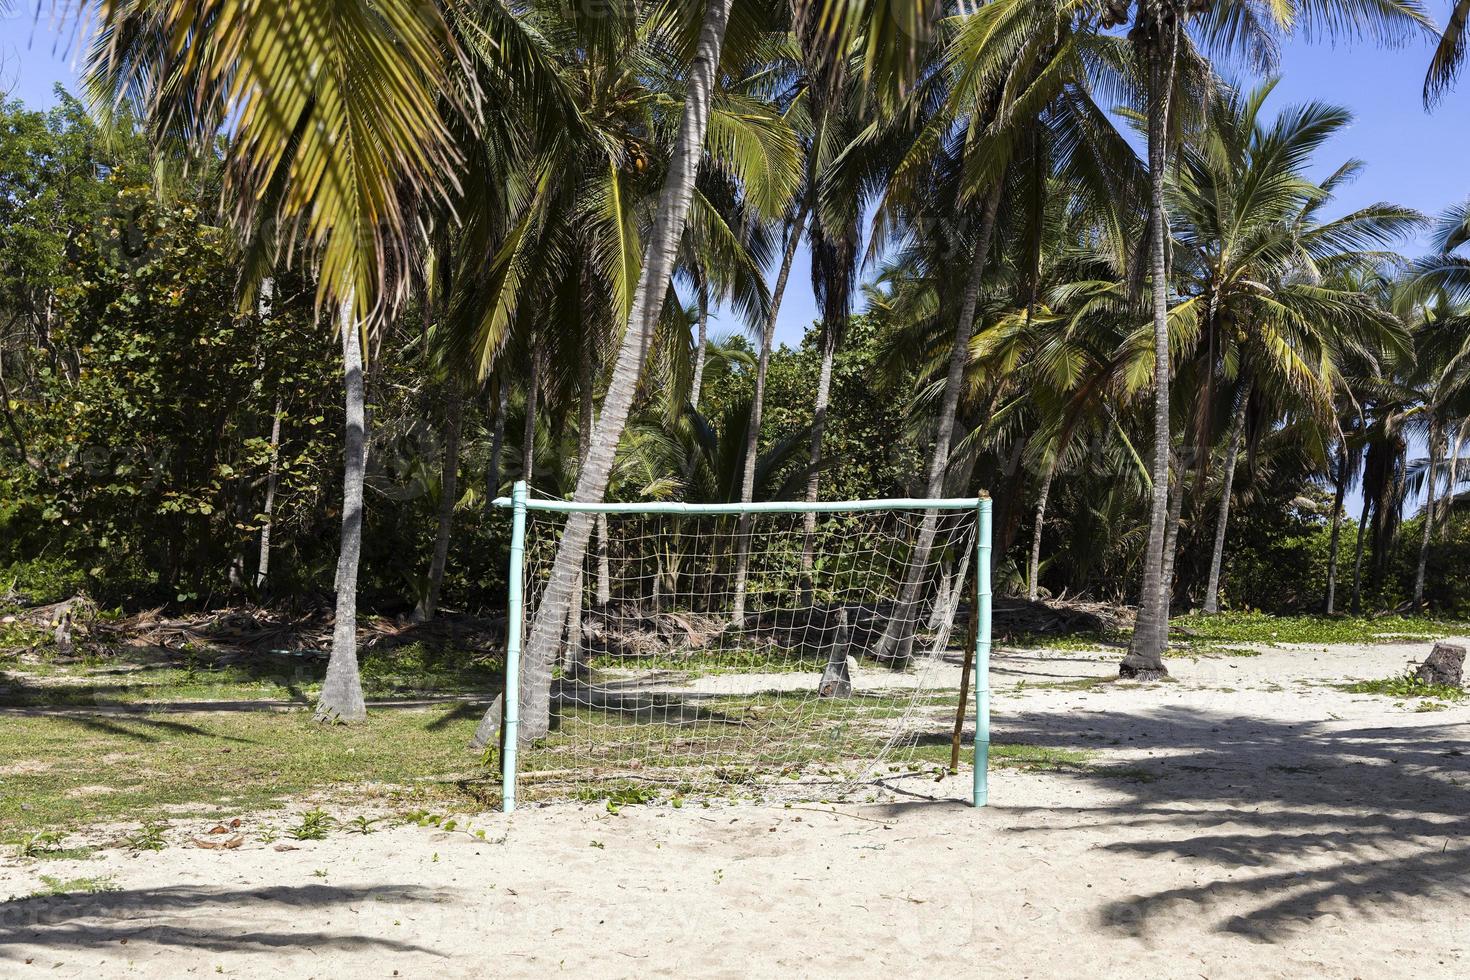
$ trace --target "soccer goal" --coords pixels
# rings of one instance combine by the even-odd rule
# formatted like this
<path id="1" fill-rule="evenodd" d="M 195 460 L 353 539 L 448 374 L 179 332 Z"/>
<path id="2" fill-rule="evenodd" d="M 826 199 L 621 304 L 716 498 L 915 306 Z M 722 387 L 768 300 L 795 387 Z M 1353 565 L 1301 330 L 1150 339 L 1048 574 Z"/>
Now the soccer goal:
<path id="1" fill-rule="evenodd" d="M 957 757 L 962 731 L 973 717 L 973 804 L 986 804 L 989 739 L 990 502 L 987 498 L 707 504 L 661 502 L 584 504 L 534 497 L 518 482 L 511 497 L 494 501 L 512 513 L 505 687 L 499 734 L 503 809 L 514 810 L 518 798 L 678 798 L 837 799 L 877 791 L 883 783 L 949 768 Z"/>

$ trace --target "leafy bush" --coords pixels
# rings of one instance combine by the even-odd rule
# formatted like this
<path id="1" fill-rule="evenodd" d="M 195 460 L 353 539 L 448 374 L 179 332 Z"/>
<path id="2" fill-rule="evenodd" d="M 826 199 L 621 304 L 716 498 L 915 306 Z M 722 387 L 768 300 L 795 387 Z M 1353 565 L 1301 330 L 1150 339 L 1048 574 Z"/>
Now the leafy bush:
<path id="1" fill-rule="evenodd" d="M 75 596 L 85 590 L 87 579 L 86 572 L 73 562 L 64 558 L 36 557 L 14 561 L 0 569 L 0 604 L 8 601 L 16 605 L 38 605 L 56 602 Z"/>
<path id="2" fill-rule="evenodd" d="M 1466 697 L 1469 692 L 1451 685 L 1426 683 L 1417 678 L 1412 672 L 1403 675 L 1385 679 L 1365 681 L 1344 685 L 1343 689 L 1351 693 L 1384 695 L 1405 698 L 1415 697 L 1457 701 Z"/>

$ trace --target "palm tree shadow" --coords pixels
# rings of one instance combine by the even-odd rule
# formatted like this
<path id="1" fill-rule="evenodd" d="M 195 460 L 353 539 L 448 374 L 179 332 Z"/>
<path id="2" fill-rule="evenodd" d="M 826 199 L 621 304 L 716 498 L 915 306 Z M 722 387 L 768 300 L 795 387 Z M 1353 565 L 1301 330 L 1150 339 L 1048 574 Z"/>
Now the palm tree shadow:
<path id="1" fill-rule="evenodd" d="M 1259 874 L 1201 875 L 1198 883 L 1108 901 L 1097 910 L 1102 926 L 1123 935 L 1143 936 L 1155 923 L 1183 915 L 1206 915 L 1223 899 L 1244 900 L 1250 909 L 1220 924 L 1217 929 L 1272 943 L 1315 916 L 1344 910 L 1370 916 L 1395 900 L 1460 901 L 1470 898 L 1470 846 L 1463 843 L 1470 819 L 1470 729 L 1463 725 L 1421 724 L 1354 729 L 1315 720 L 1292 723 L 1194 709 L 1158 708 L 1143 713 L 1031 714 L 1003 726 L 1009 741 L 1084 749 L 1141 738 L 1176 753 L 1119 774 L 1116 767 L 1083 767 L 1071 777 L 1106 782 L 1111 796 L 1121 789 L 1131 798 L 1121 804 L 1092 807 L 1085 824 L 1115 837 L 1103 849 L 1136 858 L 1202 859 L 1223 868 L 1259 869 Z M 1051 833 L 1043 828 L 1019 828 L 1017 834 Z"/>
<path id="2" fill-rule="evenodd" d="M 102 715 L 64 714 L 56 716 L 63 720 L 97 733 L 121 736 L 144 742 L 157 742 L 162 737 L 186 735 L 200 736 L 250 745 L 252 740 L 208 730 L 195 725 L 153 717 L 131 716 L 120 717 L 114 720 Z"/>
<path id="3" fill-rule="evenodd" d="M 648 690 L 648 679 L 593 682 L 569 678 L 557 681 L 553 686 L 552 698 L 553 709 L 558 712 L 579 709 L 588 709 L 613 716 L 632 724 L 673 723 L 722 724 L 744 726 L 749 723 L 744 715 L 734 715 L 709 707 L 710 702 L 729 695 L 701 694 L 683 691 Z"/>
<path id="4" fill-rule="evenodd" d="M 342 932 L 251 929 L 264 918 L 287 916 L 292 909 L 321 910 L 378 901 L 431 905 L 453 898 L 446 890 L 407 885 L 352 887 L 313 884 L 234 889 L 186 885 L 96 893 L 18 898 L 5 903 L 0 918 L 0 961 L 20 959 L 27 948 L 41 947 L 52 953 L 113 952 L 124 942 L 220 952 L 241 952 L 290 946 L 342 952 L 367 951 L 418 953 L 447 958 L 450 954 L 420 945 L 379 936 Z M 204 925 L 195 925 L 200 908 L 221 908 Z"/>

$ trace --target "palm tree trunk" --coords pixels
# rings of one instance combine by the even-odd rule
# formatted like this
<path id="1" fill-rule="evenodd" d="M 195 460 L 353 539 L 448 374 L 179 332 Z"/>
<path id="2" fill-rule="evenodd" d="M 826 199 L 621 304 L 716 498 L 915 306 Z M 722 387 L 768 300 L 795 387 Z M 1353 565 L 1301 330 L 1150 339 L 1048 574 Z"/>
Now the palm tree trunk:
<path id="1" fill-rule="evenodd" d="M 1224 468 L 1222 491 L 1216 526 L 1203 611 L 1208 614 L 1218 613 L 1218 594 L 1229 515 L 1234 476 L 1239 453 L 1243 440 L 1248 404 L 1253 382 L 1247 381 L 1237 398 L 1237 403 L 1230 433 Z"/>
<path id="2" fill-rule="evenodd" d="M 264 520 L 261 530 L 255 584 L 257 591 L 263 590 L 268 580 L 270 560 L 274 504 L 279 478 L 279 452 L 283 406 L 282 398 L 278 395 L 275 401 L 272 423 L 265 499 L 262 511 Z M 275 278 L 267 276 L 261 282 L 257 304 L 258 314 L 263 320 L 272 312 Z"/>
<path id="3" fill-rule="evenodd" d="M 1049 462 L 1039 493 L 1035 516 L 1028 572 L 1028 599 L 1035 602 L 1038 598 L 1039 586 L 1039 570 L 1043 531 L 1049 495 L 1058 464 L 1057 456 L 1053 456 Z"/>
<path id="4" fill-rule="evenodd" d="M 707 357 L 709 314 L 709 290 L 707 282 L 701 277 L 698 289 L 698 330 L 689 401 L 691 406 L 695 411 L 699 411 L 702 388 L 702 381 Z"/>
<path id="5" fill-rule="evenodd" d="M 530 368 L 526 394 L 522 449 L 522 478 L 529 486 L 534 478 L 534 456 L 536 429 L 536 417 L 538 409 L 541 369 L 544 352 L 542 338 L 538 335 L 533 343 Z"/>
<path id="6" fill-rule="evenodd" d="M 1168 40 L 1151 49 L 1147 141 L 1150 188 L 1149 214 L 1151 279 L 1154 337 L 1155 431 L 1149 532 L 1145 549 L 1138 615 L 1129 650 L 1120 665 L 1120 676 L 1150 679 L 1168 675 L 1163 662 L 1160 622 L 1166 619 L 1162 573 L 1163 549 L 1167 528 L 1169 459 L 1171 442 L 1169 400 L 1171 365 L 1168 322 L 1168 291 L 1166 247 L 1168 231 L 1165 192 L 1167 165 L 1167 123 L 1174 72 L 1173 32 Z"/>
<path id="7" fill-rule="evenodd" d="M 415 622 L 428 622 L 436 615 L 451 541 L 454 508 L 457 500 L 457 482 L 463 411 L 463 394 L 457 381 L 451 381 L 446 417 L 446 435 L 442 467 L 438 522 L 426 593 L 412 617 Z"/>
<path id="8" fill-rule="evenodd" d="M 1436 515 L 1437 471 L 1439 466 L 1443 427 L 1438 417 L 1431 416 L 1429 430 L 1429 462 L 1427 475 L 1427 494 L 1423 517 L 1423 528 L 1417 564 L 1413 597 L 1413 603 L 1417 606 L 1423 602 L 1428 554 Z"/>
<path id="9" fill-rule="evenodd" d="M 762 333 L 745 444 L 740 503 L 750 503 L 753 499 L 766 379 L 778 316 L 797 248 L 804 232 L 810 205 L 804 200 L 790 228 L 781 264 L 771 297 L 771 303 Z M 738 626 L 744 622 L 749 568 L 751 514 L 745 513 L 738 517 L 736 533 L 737 558 L 731 622 Z"/>
<path id="10" fill-rule="evenodd" d="M 357 722 L 367 717 L 361 685 L 356 646 L 356 591 L 362 540 L 363 492 L 367 453 L 365 395 L 360 325 L 353 317 L 353 299 L 350 293 L 342 303 L 339 319 L 344 361 L 346 433 L 341 541 L 336 579 L 336 606 L 332 647 L 326 675 L 314 716 L 317 722 Z"/>
<path id="11" fill-rule="evenodd" d="M 824 323 L 822 355 L 814 404 L 814 411 L 810 437 L 809 469 L 804 500 L 810 505 L 818 501 L 822 445 L 830 397 L 831 378 L 837 345 L 838 331 L 835 324 Z M 800 567 L 804 603 L 809 602 L 814 586 L 813 580 L 816 512 L 809 509 L 803 515 L 803 542 Z"/>
<path id="12" fill-rule="evenodd" d="M 1185 472 L 1182 460 L 1175 458 L 1175 480 L 1171 490 L 1172 494 L 1167 519 L 1165 541 L 1161 560 L 1162 610 L 1158 623 L 1160 650 L 1167 650 L 1169 639 L 1169 626 L 1174 590 L 1174 573 L 1177 555 L 1177 544 L 1184 497 Z"/>
<path id="13" fill-rule="evenodd" d="M 613 462 L 638 386 L 661 309 L 665 303 L 701 155 L 731 0 L 707 0 L 699 41 L 688 75 L 685 100 L 678 137 L 662 190 L 628 324 L 593 435 L 586 463 L 581 469 L 573 497 L 576 502 L 598 502 L 604 498 Z M 550 729 L 551 667 L 594 522 L 588 513 L 569 516 L 522 657 L 519 740 L 528 742 L 541 737 Z M 472 742 L 481 749 L 497 737 L 494 713 L 488 710 Z"/>
<path id="14" fill-rule="evenodd" d="M 1368 525 L 1371 502 L 1365 498 L 1362 511 L 1358 522 L 1355 549 L 1351 610 L 1354 615 L 1358 615 L 1361 611 L 1361 594 L 1362 572 L 1366 536 L 1365 532 Z"/>
<path id="15" fill-rule="evenodd" d="M 1328 562 L 1328 578 L 1324 610 L 1326 615 L 1334 615 L 1341 527 L 1347 482 L 1348 450 L 1345 442 L 1340 449 L 1340 463 L 1334 489 L 1334 501 L 1331 514 L 1331 529 Z"/>
<path id="16" fill-rule="evenodd" d="M 273 526 L 273 513 L 279 475 L 279 452 L 283 406 L 281 399 L 278 395 L 275 404 L 270 440 L 270 455 L 268 463 L 266 490 L 262 512 L 264 520 L 261 530 L 255 585 L 257 590 L 263 590 L 268 580 Z"/>
<path id="17" fill-rule="evenodd" d="M 263 510 L 265 521 L 261 531 L 261 547 L 259 551 L 255 581 L 257 589 L 263 585 L 269 564 L 269 546 L 275 487 L 278 471 L 278 449 L 282 400 L 279 393 L 275 400 L 270 444 L 271 450 L 268 465 L 266 498 Z M 274 278 L 267 275 L 260 283 L 257 304 L 257 316 L 262 322 L 269 316 L 273 307 Z M 232 590 L 242 588 L 245 577 L 245 556 L 243 549 L 233 555 L 228 577 Z M 248 499 L 241 499 L 240 505 L 242 521 L 248 509 Z M 265 360 L 261 357 L 258 365 L 263 374 Z M 3 371 L 0 371 L 0 389 L 3 389 Z M 0 390 L 0 397 L 9 398 Z"/>
<path id="18" fill-rule="evenodd" d="M 504 377 L 495 381 L 496 393 L 495 412 L 492 431 L 492 441 L 487 478 L 487 501 L 493 501 L 498 495 L 501 482 L 502 460 L 505 432 L 505 422 L 508 405 L 509 386 Z"/>
<path id="19" fill-rule="evenodd" d="M 1441 517 L 1440 530 L 1442 542 L 1448 541 L 1452 529 L 1453 505 L 1457 486 L 1459 479 L 1458 475 L 1462 446 L 1470 429 L 1470 419 L 1465 419 L 1455 431 L 1452 444 L 1449 448 L 1450 454 L 1445 506 L 1440 508 Z"/>
<path id="20" fill-rule="evenodd" d="M 965 549 L 958 567 L 952 575 L 947 590 L 941 589 L 940 593 L 941 599 L 937 607 L 937 622 L 933 628 L 935 632 L 931 648 L 931 655 L 939 656 L 948 648 L 949 640 L 968 576 L 973 549 Z M 978 614 L 973 608 L 969 613 L 972 617 Z"/>
<path id="21" fill-rule="evenodd" d="M 608 533 L 609 529 L 606 515 L 598 514 L 595 522 L 596 542 L 595 554 L 597 573 L 595 600 L 599 608 L 606 607 L 611 601 L 610 563 Z"/>
<path id="22" fill-rule="evenodd" d="M 595 347 L 590 325 L 583 319 L 582 356 L 578 367 L 579 385 L 578 466 L 585 466 L 594 420 L 594 403 L 595 391 L 593 362 L 595 358 Z M 563 662 L 571 676 L 577 676 L 583 664 L 582 633 L 582 604 L 585 571 L 579 566 L 567 615 L 567 639 Z"/>
<path id="23" fill-rule="evenodd" d="M 937 430 L 927 473 L 926 496 L 932 500 L 942 495 L 959 401 L 979 297 L 1004 184 L 998 182 L 987 197 L 954 331 L 942 401 L 937 419 Z M 892 667 L 900 667 L 908 662 L 914 636 L 915 614 L 921 591 L 930 573 L 929 560 L 938 525 L 938 511 L 928 509 L 924 514 L 917 539 L 909 559 L 893 617 L 889 621 L 877 648 L 879 659 L 890 659 Z"/>

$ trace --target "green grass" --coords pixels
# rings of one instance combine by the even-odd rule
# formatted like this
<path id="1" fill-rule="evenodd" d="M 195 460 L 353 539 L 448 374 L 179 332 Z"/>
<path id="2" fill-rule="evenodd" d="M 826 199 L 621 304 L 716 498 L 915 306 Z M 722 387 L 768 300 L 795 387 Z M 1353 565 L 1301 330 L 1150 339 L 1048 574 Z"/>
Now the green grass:
<path id="1" fill-rule="evenodd" d="M 996 641 L 998 646 L 1013 649 L 1039 649 L 1081 651 L 1092 651 L 1105 649 L 1127 643 L 1127 634 L 1108 636 L 1094 632 L 1080 632 L 1071 634 L 1024 633 L 1000 638 Z"/>
<path id="2" fill-rule="evenodd" d="M 991 745 L 990 758 L 992 765 L 1029 771 L 1059 772 L 1064 771 L 1078 771 L 1090 767 L 1095 754 L 1083 750 L 1055 748 L 1022 744 L 1000 744 Z"/>
<path id="3" fill-rule="evenodd" d="M 1436 639 L 1470 631 L 1470 623 L 1393 615 L 1377 618 L 1338 616 L 1278 616 L 1257 612 L 1229 612 L 1212 615 L 1194 615 L 1174 618 L 1171 625 L 1187 632 L 1184 645 L 1167 652 L 1170 657 L 1225 656 L 1256 656 L 1260 652 L 1245 645 L 1371 643 Z M 1127 645 L 1131 630 L 1114 634 L 1085 632 L 1063 635 L 1026 633 L 997 638 L 997 643 L 1004 648 L 1095 651 Z M 1177 645 L 1182 637 L 1177 629 L 1172 639 Z"/>
<path id="4" fill-rule="evenodd" d="M 119 890 L 118 886 L 110 876 L 89 877 L 80 877 L 64 880 L 54 876 L 42 875 L 43 887 L 31 893 L 30 897 L 52 897 L 82 894 L 95 894 Z"/>
<path id="5" fill-rule="evenodd" d="M 587 661 L 592 670 L 629 671 L 670 671 L 690 677 L 740 673 L 821 673 L 826 664 L 808 656 L 804 657 L 772 646 L 744 649 L 692 649 L 682 653 L 668 652 L 642 656 L 595 655 Z"/>
<path id="6" fill-rule="evenodd" d="M 325 672 L 326 659 L 263 654 L 247 662 L 213 666 L 211 657 L 194 652 L 162 662 L 129 663 L 92 657 L 80 662 L 64 664 L 43 660 L 37 663 L 0 662 L 0 707 L 124 705 L 202 701 L 279 701 L 303 705 L 315 704 Z M 365 697 L 377 700 L 442 695 L 484 695 L 499 688 L 502 670 L 499 662 L 456 651 L 431 651 L 416 643 L 385 650 L 365 650 L 361 666 Z"/>
<path id="7" fill-rule="evenodd" d="M 1247 658 L 1261 656 L 1261 651 L 1252 647 L 1224 646 L 1206 642 L 1181 648 L 1172 648 L 1165 651 L 1164 656 L 1168 658 L 1197 660 L 1201 658 L 1234 657 Z"/>
<path id="8" fill-rule="evenodd" d="M 1410 673 L 1385 679 L 1363 681 L 1335 686 L 1350 693 L 1380 695 L 1401 698 L 1425 698 L 1440 701 L 1461 701 L 1470 693 L 1461 688 L 1450 685 L 1425 683 Z"/>
<path id="9" fill-rule="evenodd" d="M 1107 687 L 1118 681 L 1116 674 L 1078 678 L 1060 681 L 1031 681 L 1024 678 L 1018 681 L 1013 689 L 1014 693 L 1041 690 L 1066 690 L 1089 691 Z"/>
<path id="10" fill-rule="evenodd" d="M 1188 630 L 1190 645 L 1204 647 L 1234 643 L 1279 644 L 1306 644 L 1365 643 L 1436 639 L 1470 629 L 1465 623 L 1435 620 L 1423 617 L 1386 616 L 1381 618 L 1308 616 L 1275 616 L 1253 612 L 1229 612 L 1218 614 L 1174 618 L 1172 625 Z"/>
<path id="11" fill-rule="evenodd" d="M 376 710 L 363 725 L 323 728 L 313 723 L 308 712 L 200 712 L 136 715 L 10 717 L 0 723 L 0 767 L 7 790 L 0 799 L 0 839 L 17 846 L 45 828 L 72 828 L 107 822 L 140 822 L 275 809 L 310 793 L 356 801 L 377 796 L 390 803 L 451 798 L 480 800 L 474 786 L 461 789 L 452 777 L 479 771 L 479 760 L 466 747 L 478 720 L 479 709 L 460 705 L 428 709 Z"/>

